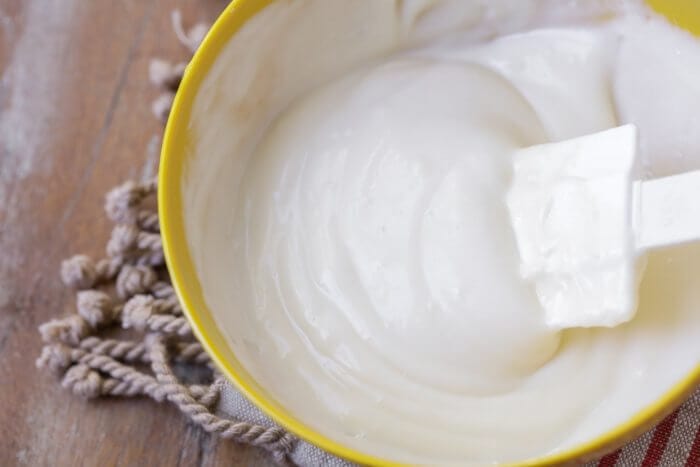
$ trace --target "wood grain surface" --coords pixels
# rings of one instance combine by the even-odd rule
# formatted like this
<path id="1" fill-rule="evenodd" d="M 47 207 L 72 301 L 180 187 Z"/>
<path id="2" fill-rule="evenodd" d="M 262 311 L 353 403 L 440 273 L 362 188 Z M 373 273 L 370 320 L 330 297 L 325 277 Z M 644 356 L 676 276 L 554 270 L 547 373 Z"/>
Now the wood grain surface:
<path id="1" fill-rule="evenodd" d="M 148 62 L 152 56 L 181 61 L 189 55 L 172 34 L 170 11 L 180 8 L 187 23 L 212 20 L 225 5 L 225 0 L 0 0 L 0 465 L 63 466 L 90 465 L 271 465 L 268 457 L 256 450 L 212 437 L 186 422 L 172 406 L 144 400 L 111 400 L 85 402 L 64 391 L 55 378 L 34 368 L 41 345 L 36 329 L 39 324 L 73 308 L 73 294 L 59 283 L 58 272 L 62 258 L 81 251 L 99 258 L 110 227 L 101 210 L 105 191 L 126 179 L 151 176 L 156 170 L 162 125 L 151 115 L 150 106 L 158 92 L 147 82 Z"/>

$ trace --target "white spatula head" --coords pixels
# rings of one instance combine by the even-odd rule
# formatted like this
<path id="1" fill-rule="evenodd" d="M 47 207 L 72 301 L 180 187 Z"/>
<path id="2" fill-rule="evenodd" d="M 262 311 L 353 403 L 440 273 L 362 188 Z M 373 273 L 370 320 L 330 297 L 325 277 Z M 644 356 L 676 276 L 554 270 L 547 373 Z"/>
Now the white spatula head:
<path id="1" fill-rule="evenodd" d="M 639 258 L 635 248 L 632 220 L 633 187 L 632 176 L 637 144 L 637 131 L 634 125 L 624 126 L 571 140 L 526 148 L 515 153 L 513 179 L 507 202 L 521 259 L 521 272 L 524 278 L 532 281 L 539 300 L 544 308 L 546 324 L 553 328 L 612 326 L 630 320 L 636 309 L 637 281 Z"/>

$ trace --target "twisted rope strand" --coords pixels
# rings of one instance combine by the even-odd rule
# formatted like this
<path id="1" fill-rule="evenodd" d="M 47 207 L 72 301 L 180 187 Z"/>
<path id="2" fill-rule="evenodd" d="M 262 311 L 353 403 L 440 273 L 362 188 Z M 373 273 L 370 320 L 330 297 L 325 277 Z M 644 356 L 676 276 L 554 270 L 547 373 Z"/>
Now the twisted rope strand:
<path id="1" fill-rule="evenodd" d="M 96 355 L 103 355 L 125 363 L 150 363 L 150 355 L 144 343 L 140 342 L 111 339 L 104 339 L 93 336 L 89 336 L 78 343 L 77 349 Z M 198 342 L 178 342 L 172 342 L 173 353 L 172 357 L 175 362 L 205 365 L 210 364 L 210 358 Z M 77 348 L 59 344 L 52 344 L 44 347 L 38 362 L 39 367 L 66 368 L 70 362 L 65 357 L 65 348 L 73 350 Z M 71 358 L 73 354 L 68 354 Z"/>
<path id="2" fill-rule="evenodd" d="M 151 352 L 151 366 L 157 380 L 168 387 L 176 390 L 167 397 L 173 402 L 193 421 L 209 432 L 215 432 L 225 438 L 229 438 L 264 448 L 274 453 L 276 458 L 284 459 L 294 446 L 295 439 L 279 427 L 266 428 L 259 425 L 219 418 L 210 412 L 179 384 L 168 363 L 167 349 L 161 335 L 150 335 L 147 342 Z"/>
<path id="3" fill-rule="evenodd" d="M 116 396 L 125 397 L 148 396 L 159 402 L 161 402 L 167 398 L 168 390 L 172 391 L 172 388 L 166 388 L 156 381 L 149 377 L 127 380 L 102 376 L 98 371 L 83 363 L 79 363 L 69 368 L 63 378 L 61 383 L 64 388 L 69 390 L 77 396 L 91 399 L 102 396 Z M 219 400 L 220 388 L 214 385 L 207 386 L 201 385 L 192 385 L 188 387 L 193 398 L 207 408 L 211 408 Z"/>

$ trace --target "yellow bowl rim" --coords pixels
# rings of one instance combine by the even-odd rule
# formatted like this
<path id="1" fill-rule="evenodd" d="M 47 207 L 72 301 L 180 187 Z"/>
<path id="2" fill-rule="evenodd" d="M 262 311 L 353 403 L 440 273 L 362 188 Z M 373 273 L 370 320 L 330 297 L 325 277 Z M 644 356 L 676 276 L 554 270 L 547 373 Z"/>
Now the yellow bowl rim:
<path id="1" fill-rule="evenodd" d="M 297 436 L 338 456 L 360 464 L 401 466 L 406 465 L 368 455 L 345 446 L 324 436 L 300 421 L 261 391 L 249 375 L 243 375 L 224 354 L 226 350 L 209 338 L 220 331 L 204 324 L 202 317 L 206 314 L 213 316 L 206 306 L 196 307 L 194 301 L 204 304 L 202 292 L 187 245 L 184 229 L 181 181 L 185 163 L 186 134 L 192 105 L 200 85 L 225 44 L 251 17 L 275 0 L 233 0 L 219 16 L 191 61 L 178 90 L 164 134 L 159 171 L 158 201 L 164 252 L 171 279 L 184 311 L 202 345 L 223 374 L 250 400 L 272 419 Z M 641 434 L 681 404 L 700 382 L 700 363 L 660 398 L 637 413 L 624 423 L 594 439 L 570 449 L 509 465 L 522 467 L 556 465 L 587 460 L 618 448 L 628 441 Z"/>

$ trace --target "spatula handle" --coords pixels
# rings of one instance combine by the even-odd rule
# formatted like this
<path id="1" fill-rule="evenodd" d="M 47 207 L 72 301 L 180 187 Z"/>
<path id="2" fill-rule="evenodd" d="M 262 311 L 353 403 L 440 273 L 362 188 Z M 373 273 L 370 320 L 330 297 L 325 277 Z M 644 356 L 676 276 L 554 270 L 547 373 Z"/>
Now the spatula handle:
<path id="1" fill-rule="evenodd" d="M 633 224 L 635 228 L 635 245 L 638 250 L 645 250 L 659 248 L 700 240 L 700 170 L 652 180 L 636 182 L 634 186 L 633 215 Z"/>

